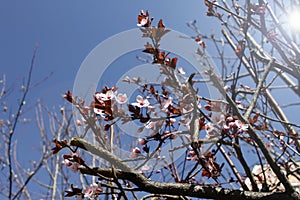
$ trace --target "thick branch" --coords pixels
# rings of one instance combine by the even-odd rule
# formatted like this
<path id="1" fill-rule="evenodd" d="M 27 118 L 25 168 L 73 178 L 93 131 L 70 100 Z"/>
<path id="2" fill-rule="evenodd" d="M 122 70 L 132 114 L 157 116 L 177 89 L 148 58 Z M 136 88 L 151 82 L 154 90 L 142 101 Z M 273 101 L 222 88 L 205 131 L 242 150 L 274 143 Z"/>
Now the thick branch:
<path id="1" fill-rule="evenodd" d="M 218 199 L 227 200 L 225 199 L 235 200 L 244 200 L 272 199 L 293 199 L 292 197 L 285 193 L 256 192 L 226 189 L 218 187 L 204 186 L 197 185 L 185 183 L 171 183 L 157 182 L 149 180 L 141 174 L 137 173 L 128 172 L 119 170 L 115 170 L 115 175 L 120 179 L 124 179 L 133 182 L 139 189 L 139 190 L 155 194 L 163 194 L 194 197 L 199 198 Z M 80 167 L 81 173 L 96 176 L 98 173 L 111 179 L 114 175 L 110 169 L 98 168 L 94 168 Z"/>
<path id="2" fill-rule="evenodd" d="M 75 146 L 80 148 L 86 150 L 94 155 L 96 155 L 111 163 L 116 169 L 119 169 L 125 171 L 132 172 L 133 170 L 130 166 L 122 162 L 122 160 L 110 152 L 102 148 L 97 147 L 91 144 L 83 139 L 75 137 L 73 137 L 70 142 L 71 147 L 72 146 Z"/>

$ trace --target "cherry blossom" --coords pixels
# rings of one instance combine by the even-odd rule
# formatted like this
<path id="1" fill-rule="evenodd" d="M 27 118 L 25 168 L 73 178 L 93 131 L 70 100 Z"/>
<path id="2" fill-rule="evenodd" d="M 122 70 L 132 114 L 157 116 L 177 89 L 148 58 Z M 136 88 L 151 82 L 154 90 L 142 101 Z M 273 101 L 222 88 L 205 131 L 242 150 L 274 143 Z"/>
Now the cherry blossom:
<path id="1" fill-rule="evenodd" d="M 142 107 L 148 107 L 150 104 L 148 100 L 143 98 L 141 95 L 138 95 L 136 98 L 136 102 L 132 103 L 132 105 L 137 106 L 141 108 Z"/>
<path id="2" fill-rule="evenodd" d="M 101 116 L 103 118 L 105 118 L 105 115 L 104 110 L 98 108 L 94 108 L 94 113 Z"/>
<path id="3" fill-rule="evenodd" d="M 205 124 L 206 136 L 208 139 L 213 138 L 219 136 L 218 132 L 215 130 L 215 127 L 213 123 L 209 122 Z"/>
<path id="4" fill-rule="evenodd" d="M 243 132 L 247 132 L 248 130 L 249 125 L 247 124 L 242 123 L 240 120 L 235 120 L 235 124 L 238 129 L 239 134 L 240 133 Z"/>
<path id="5" fill-rule="evenodd" d="M 131 156 L 129 157 L 134 158 L 135 158 L 142 153 L 141 152 L 141 151 L 139 147 L 136 147 L 132 149 Z"/>
<path id="6" fill-rule="evenodd" d="M 137 26 L 144 27 L 148 27 L 150 26 L 153 19 L 154 18 L 149 18 L 149 13 L 147 9 L 146 13 L 142 10 L 141 10 L 139 15 L 138 16 L 138 22 Z"/>
<path id="7" fill-rule="evenodd" d="M 179 73 L 183 75 L 187 74 L 186 73 L 182 67 L 179 67 L 178 70 Z"/>
<path id="8" fill-rule="evenodd" d="M 126 93 L 123 94 L 119 93 L 116 97 L 116 101 L 120 104 L 122 104 L 126 103 L 128 99 Z"/>
<path id="9" fill-rule="evenodd" d="M 136 154 L 140 154 L 141 152 L 141 150 L 137 147 L 136 147 L 131 151 Z"/>
<path id="10" fill-rule="evenodd" d="M 141 172 L 144 173 L 150 170 L 150 167 L 147 165 L 143 165 L 141 169 Z"/>
<path id="11" fill-rule="evenodd" d="M 232 117 L 228 117 L 226 120 L 226 122 L 223 126 L 223 129 L 227 132 L 231 130 L 235 132 L 236 133 L 238 133 L 247 132 L 248 130 L 249 125 L 247 124 L 242 123 L 240 120 L 234 120 L 234 122 Z"/>
<path id="12" fill-rule="evenodd" d="M 81 159 L 77 153 L 75 153 L 71 155 L 63 155 L 64 160 L 62 161 L 62 165 L 63 164 L 68 167 L 72 167 L 72 171 L 74 172 L 77 172 L 81 163 L 82 165 L 84 161 Z"/>
<path id="13" fill-rule="evenodd" d="M 225 91 L 228 92 L 231 90 L 231 87 L 227 85 L 225 85 L 224 88 Z"/>
<path id="14" fill-rule="evenodd" d="M 62 164 L 68 167 L 72 165 L 72 162 L 67 159 L 64 159 L 62 162 Z"/>
<path id="15" fill-rule="evenodd" d="M 147 142 L 147 140 L 143 138 L 139 138 L 138 140 L 138 144 L 141 145 L 145 145 Z"/>
<path id="16" fill-rule="evenodd" d="M 100 92 L 102 93 L 96 92 L 95 94 L 95 98 L 100 102 L 112 99 L 115 97 L 115 92 L 113 90 L 109 90 L 107 91 L 105 92 L 107 93 Z"/>
<path id="17" fill-rule="evenodd" d="M 77 119 L 75 123 L 77 126 L 82 126 L 83 124 L 81 120 Z"/>
<path id="18" fill-rule="evenodd" d="M 99 196 L 99 194 L 103 193 L 102 192 L 102 189 L 98 187 L 98 184 L 94 183 L 92 184 L 85 190 L 84 197 L 88 198 L 90 200 L 94 199 Z"/>
<path id="19" fill-rule="evenodd" d="M 171 105 L 172 105 L 173 98 L 171 97 L 170 97 L 162 103 L 163 107 L 163 111 L 167 110 L 167 108 Z"/>

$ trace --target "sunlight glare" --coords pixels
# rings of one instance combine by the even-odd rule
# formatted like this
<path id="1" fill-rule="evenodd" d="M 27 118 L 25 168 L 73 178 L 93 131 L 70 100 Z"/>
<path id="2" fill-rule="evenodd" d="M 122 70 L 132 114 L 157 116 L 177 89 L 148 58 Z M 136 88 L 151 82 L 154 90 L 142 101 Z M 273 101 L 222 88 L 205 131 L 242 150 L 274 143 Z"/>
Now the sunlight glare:
<path id="1" fill-rule="evenodd" d="M 300 32 L 300 9 L 294 9 L 290 14 L 288 20 L 288 22 L 290 26 L 293 31 Z"/>

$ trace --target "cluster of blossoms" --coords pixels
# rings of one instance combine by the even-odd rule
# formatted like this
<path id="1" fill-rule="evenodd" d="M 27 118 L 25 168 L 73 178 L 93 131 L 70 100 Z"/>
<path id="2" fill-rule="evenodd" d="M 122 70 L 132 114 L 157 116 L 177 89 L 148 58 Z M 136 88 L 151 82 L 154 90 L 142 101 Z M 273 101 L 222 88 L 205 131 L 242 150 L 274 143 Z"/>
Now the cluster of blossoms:
<path id="1" fill-rule="evenodd" d="M 71 197 L 76 196 L 77 198 L 75 199 L 79 200 L 83 200 L 85 198 L 89 200 L 93 200 L 99 197 L 100 194 L 104 192 L 103 191 L 99 185 L 100 184 L 94 183 L 92 184 L 86 188 L 84 192 L 83 193 L 82 189 L 75 187 L 74 188 L 72 184 L 71 187 L 72 191 L 66 191 L 66 193 L 65 197 Z"/>
<path id="2" fill-rule="evenodd" d="M 126 94 L 117 94 L 117 88 L 115 87 L 110 88 L 106 87 L 100 92 L 96 92 L 94 96 L 94 102 L 92 103 L 93 109 L 95 113 L 96 114 L 101 116 L 107 120 L 111 120 L 114 119 L 113 113 L 114 114 L 118 114 L 118 113 L 122 114 L 122 110 L 118 110 L 118 107 L 114 103 L 113 101 L 115 100 L 121 105 L 126 103 L 128 99 Z"/>
<path id="3" fill-rule="evenodd" d="M 193 150 L 189 150 L 187 160 L 191 161 L 195 161 L 202 165 L 203 169 L 202 172 L 202 176 L 208 177 L 209 178 L 213 178 L 215 179 L 221 175 L 221 172 L 224 165 L 224 163 L 221 164 L 221 165 L 216 162 L 215 152 L 207 152 L 203 155 L 200 155 Z"/>
<path id="4" fill-rule="evenodd" d="M 142 10 L 141 10 L 139 15 L 138 16 L 138 22 L 137 26 L 144 27 L 150 27 L 151 25 L 152 20 L 153 22 L 153 18 L 150 18 L 149 15 L 149 13 L 147 9 L 146 13 Z"/>
<path id="5" fill-rule="evenodd" d="M 78 153 L 74 153 L 70 155 L 70 154 L 63 155 L 64 161 L 61 163 L 68 167 L 72 167 L 72 171 L 75 172 L 77 172 L 79 166 L 84 164 L 84 162 L 80 156 L 79 157 Z"/>
<path id="6" fill-rule="evenodd" d="M 230 115 L 229 113 L 227 114 L 222 114 L 224 113 L 221 102 L 217 102 L 215 103 L 209 102 L 209 104 L 204 106 L 204 109 L 211 112 L 211 113 L 207 115 L 210 115 L 211 117 L 209 122 L 205 122 L 205 120 L 200 121 L 200 124 L 205 128 L 206 134 L 206 138 L 210 139 L 218 137 L 222 135 L 224 136 L 228 136 L 232 138 L 236 137 L 243 133 L 245 133 L 248 131 L 249 125 L 244 123 L 235 116 Z M 244 106 L 238 102 L 237 101 L 237 105 Z"/>
<path id="7" fill-rule="evenodd" d="M 117 116 L 123 115 L 124 114 L 124 110 L 122 107 L 118 107 L 117 104 L 121 105 L 122 106 L 124 104 L 128 101 L 127 94 L 117 93 L 117 88 L 115 87 L 104 87 L 101 92 L 95 92 L 94 97 L 94 101 L 88 106 L 83 106 L 84 102 L 81 100 L 77 102 L 70 91 L 66 92 L 64 96 L 65 99 L 71 103 L 79 105 L 83 114 L 88 115 L 89 111 L 96 114 L 97 116 L 101 116 L 103 118 L 108 121 L 112 120 Z M 82 125 L 82 121 L 77 121 L 76 124 L 78 125 Z"/>
<path id="8" fill-rule="evenodd" d="M 87 199 L 92 200 L 98 197 L 103 191 L 98 185 L 99 184 L 94 183 L 92 184 L 87 188 L 86 189 L 84 195 L 84 197 L 89 198 Z"/>
<path id="9" fill-rule="evenodd" d="M 234 136 L 241 133 L 246 132 L 247 132 L 248 128 L 249 125 L 247 124 L 242 123 L 240 120 L 235 119 L 232 117 L 228 117 L 226 118 L 226 122 L 223 126 L 223 131 L 224 129 L 225 133 L 229 133 L 231 130 L 232 135 L 234 135 Z"/>

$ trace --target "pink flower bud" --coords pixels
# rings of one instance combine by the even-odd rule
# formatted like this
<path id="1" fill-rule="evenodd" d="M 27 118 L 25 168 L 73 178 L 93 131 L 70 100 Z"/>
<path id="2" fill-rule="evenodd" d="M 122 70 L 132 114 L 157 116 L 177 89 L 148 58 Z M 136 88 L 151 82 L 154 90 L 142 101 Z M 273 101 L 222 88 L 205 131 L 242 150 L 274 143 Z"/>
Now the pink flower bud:
<path id="1" fill-rule="evenodd" d="M 136 154 L 140 154 L 141 152 L 141 150 L 137 147 L 136 147 L 131 151 Z"/>
<path id="2" fill-rule="evenodd" d="M 145 145 L 148 141 L 147 140 L 143 138 L 139 138 L 138 140 L 138 144 L 141 145 Z"/>

